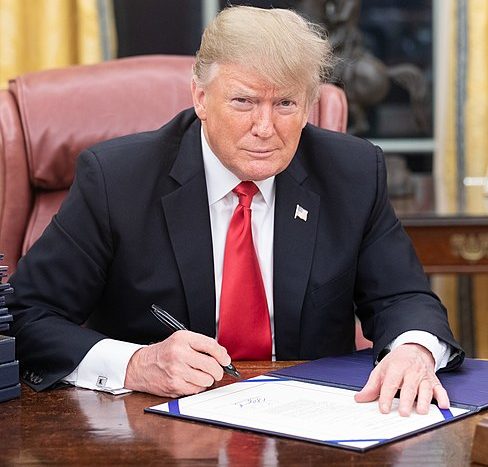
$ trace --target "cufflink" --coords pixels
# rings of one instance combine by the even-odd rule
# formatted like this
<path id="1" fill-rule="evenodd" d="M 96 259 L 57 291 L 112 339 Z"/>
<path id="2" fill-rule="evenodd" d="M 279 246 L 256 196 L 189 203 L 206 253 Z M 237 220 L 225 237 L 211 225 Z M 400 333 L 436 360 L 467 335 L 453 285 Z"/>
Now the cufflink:
<path id="1" fill-rule="evenodd" d="M 96 384 L 97 387 L 103 388 L 105 387 L 108 380 L 108 378 L 104 376 L 98 376 Z"/>

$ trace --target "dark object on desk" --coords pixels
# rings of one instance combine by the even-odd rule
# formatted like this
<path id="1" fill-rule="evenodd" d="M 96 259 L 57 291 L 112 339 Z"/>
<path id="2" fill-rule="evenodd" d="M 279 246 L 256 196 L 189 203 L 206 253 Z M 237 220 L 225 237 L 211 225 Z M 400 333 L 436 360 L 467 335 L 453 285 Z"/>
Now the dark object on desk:
<path id="1" fill-rule="evenodd" d="M 471 461 L 474 463 L 485 465 L 488 465 L 488 418 L 486 418 L 477 424 L 473 442 Z"/>
<path id="2" fill-rule="evenodd" d="M 19 361 L 12 361 L 4 364 L 0 364 L 0 389 L 8 388 L 9 387 L 16 386 L 19 382 Z"/>
<path id="3" fill-rule="evenodd" d="M 19 369 L 19 362 L 15 360 L 15 338 L 0 335 L 0 402 L 9 400 L 20 396 Z M 6 277 L 8 267 L 1 265 L 0 270 L 0 332 L 9 330 L 10 324 L 13 320 L 12 315 L 8 313 L 8 309 L 5 305 L 5 295 L 14 291 L 9 283 L 1 283 L 3 277 Z M 0 260 L 3 260 L 3 254 L 0 254 Z"/>
<path id="4" fill-rule="evenodd" d="M 0 325 L 4 324 L 8 324 L 13 321 L 13 316 L 10 314 L 6 312 L 7 313 L 0 313 Z M 6 309 L 4 308 L 3 308 L 4 310 Z M 8 312 L 8 309 L 7 310 Z"/>
<path id="5" fill-rule="evenodd" d="M 2 277 L 5 277 L 0 275 L 0 332 L 9 330 L 10 324 L 13 320 L 13 316 L 8 312 L 8 307 L 4 306 L 6 302 L 5 295 L 13 293 L 13 289 L 9 283 L 2 283 Z M 6 273 L 6 267 L 2 265 L 2 271 Z M 0 255 L 0 261 L 3 257 L 3 255 Z M 0 364 L 1 362 L 1 350 L 0 352 Z"/>
<path id="6" fill-rule="evenodd" d="M 13 362 L 15 358 L 15 338 L 7 336 L 0 335 L 0 364 L 9 362 Z"/>
<path id="7" fill-rule="evenodd" d="M 185 326 L 178 321 L 166 311 L 157 305 L 153 304 L 150 310 L 155 317 L 162 323 L 174 332 L 180 330 L 186 330 Z M 236 368 L 231 364 L 226 366 L 222 366 L 224 372 L 236 378 L 240 378 L 240 375 Z"/>
<path id="8" fill-rule="evenodd" d="M 7 310 L 0 313 L 0 331 L 9 331 L 10 327 L 10 323 L 14 322 L 13 321 L 13 316 L 9 313 L 8 312 L 8 308 L 3 308 L 0 310 Z"/>
<path id="9" fill-rule="evenodd" d="M 9 283 L 2 283 L 4 284 L 0 284 L 0 295 L 4 295 L 8 294 L 13 293 L 13 288 L 11 288 Z"/>

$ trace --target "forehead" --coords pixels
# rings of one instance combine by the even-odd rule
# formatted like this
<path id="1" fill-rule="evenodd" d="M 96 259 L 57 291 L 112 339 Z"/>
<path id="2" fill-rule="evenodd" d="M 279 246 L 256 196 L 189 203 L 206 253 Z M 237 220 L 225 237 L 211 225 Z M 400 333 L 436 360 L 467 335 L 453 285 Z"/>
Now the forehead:
<path id="1" fill-rule="evenodd" d="M 234 92 L 244 92 L 251 93 L 268 94 L 276 96 L 305 96 L 306 92 L 306 87 L 297 83 L 293 83 L 281 84 L 273 83 L 268 77 L 257 71 L 252 67 L 240 64 L 216 64 L 211 76 L 210 86 L 213 84 L 221 91 L 225 93 Z"/>

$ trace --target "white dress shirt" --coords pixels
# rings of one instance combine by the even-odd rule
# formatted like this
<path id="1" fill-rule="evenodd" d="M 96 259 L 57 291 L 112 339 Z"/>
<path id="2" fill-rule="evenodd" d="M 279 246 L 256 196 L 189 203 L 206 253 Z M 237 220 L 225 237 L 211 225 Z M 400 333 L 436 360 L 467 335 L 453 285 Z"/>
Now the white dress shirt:
<path id="1" fill-rule="evenodd" d="M 224 253 L 226 236 L 232 215 L 238 203 L 238 196 L 231 192 L 241 181 L 221 163 L 210 148 L 202 130 L 201 134 L 203 157 L 208 197 L 214 258 L 216 309 L 216 320 L 218 325 Z M 127 365 L 134 352 L 144 346 L 110 339 L 103 339 L 92 347 L 78 366 L 71 374 L 65 377 L 64 381 L 81 387 L 119 394 L 128 391 L 123 387 Z M 253 239 L 264 283 L 271 323 L 273 350 L 273 359 L 275 354 L 273 292 L 273 246 L 275 195 L 275 177 L 263 181 L 255 182 L 259 189 L 252 201 L 252 227 Z M 430 350 L 434 357 L 437 369 L 445 367 L 450 357 L 450 347 L 435 336 L 423 331 L 408 331 L 395 339 L 388 347 L 392 350 L 403 343 L 418 343 Z"/>

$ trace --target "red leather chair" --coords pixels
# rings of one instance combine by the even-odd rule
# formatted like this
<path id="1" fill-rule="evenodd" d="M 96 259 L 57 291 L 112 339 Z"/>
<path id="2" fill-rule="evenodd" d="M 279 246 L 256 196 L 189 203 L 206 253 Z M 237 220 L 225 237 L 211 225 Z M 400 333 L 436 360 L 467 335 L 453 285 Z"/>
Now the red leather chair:
<path id="1" fill-rule="evenodd" d="M 193 57 L 153 55 L 113 60 L 93 65 L 75 66 L 26 74 L 10 81 L 8 89 L 0 91 L 0 251 L 5 254 L 4 264 L 8 265 L 10 274 L 14 272 L 17 262 L 41 234 L 59 207 L 73 181 L 75 161 L 81 150 L 100 141 L 126 134 L 159 128 L 178 112 L 192 105 L 190 86 Z M 334 85 L 322 85 L 320 99 L 311 112 L 309 120 L 317 126 L 345 132 L 347 120 L 347 104 L 344 92 Z"/>

